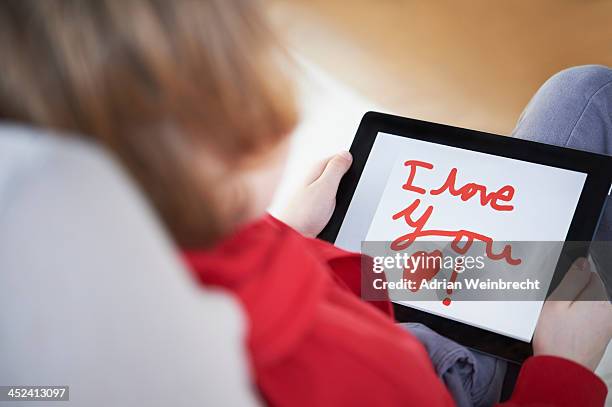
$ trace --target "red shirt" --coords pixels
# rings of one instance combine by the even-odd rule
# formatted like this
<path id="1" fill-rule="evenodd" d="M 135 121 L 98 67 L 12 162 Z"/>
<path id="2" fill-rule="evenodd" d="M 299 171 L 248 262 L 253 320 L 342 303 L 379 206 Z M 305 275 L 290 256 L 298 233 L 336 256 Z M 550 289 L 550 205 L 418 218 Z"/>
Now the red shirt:
<path id="1" fill-rule="evenodd" d="M 454 402 L 442 382 L 437 376 L 424 348 L 415 337 L 394 324 L 390 302 L 377 303 L 374 307 L 359 299 L 361 255 L 343 251 L 323 241 L 306 238 L 274 218 L 267 217 L 242 229 L 209 251 L 187 251 L 185 255 L 195 275 L 202 284 L 221 287 L 231 292 L 240 299 L 248 317 L 248 345 L 253 375 L 265 400 L 273 406 L 453 406 Z M 589 370 L 571 361 L 551 356 L 536 356 L 524 362 L 512 399 L 503 406 L 602 406 L 607 392 L 605 384 Z"/>

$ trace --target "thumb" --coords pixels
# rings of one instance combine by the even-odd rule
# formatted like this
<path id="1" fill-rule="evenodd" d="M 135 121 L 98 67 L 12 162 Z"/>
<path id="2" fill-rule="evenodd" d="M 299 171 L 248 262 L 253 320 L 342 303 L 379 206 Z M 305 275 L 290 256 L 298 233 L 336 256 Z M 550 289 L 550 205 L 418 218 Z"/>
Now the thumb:
<path id="1" fill-rule="evenodd" d="M 574 301 L 584 289 L 588 286 L 591 276 L 590 268 L 588 260 L 585 258 L 578 258 L 572 265 L 558 286 L 550 296 L 550 300 L 563 301 Z"/>
<path id="2" fill-rule="evenodd" d="M 315 182 L 333 190 L 336 191 L 342 177 L 350 167 L 352 163 L 352 157 L 349 151 L 343 151 L 330 158 L 320 176 Z"/>

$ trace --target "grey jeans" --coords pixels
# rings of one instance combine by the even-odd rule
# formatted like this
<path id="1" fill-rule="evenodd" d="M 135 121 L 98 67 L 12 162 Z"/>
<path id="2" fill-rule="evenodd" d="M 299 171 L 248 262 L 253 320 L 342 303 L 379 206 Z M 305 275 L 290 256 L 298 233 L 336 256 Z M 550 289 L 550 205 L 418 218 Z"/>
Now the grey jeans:
<path id="1" fill-rule="evenodd" d="M 554 75 L 539 89 L 522 114 L 513 133 L 514 137 L 593 152 L 612 155 L 612 69 L 606 67 L 590 65 L 571 68 Z M 494 405 L 499 400 L 506 373 L 506 363 L 493 357 L 473 351 L 439 335 L 421 324 L 406 323 L 401 325 L 413 333 L 425 346 L 438 375 L 443 380 L 458 406 L 465 407 Z M 597 240 L 612 241 L 612 199 L 608 197 L 607 206 L 595 236 Z M 612 264 L 612 251 L 605 251 L 601 253 L 591 253 L 597 263 L 597 257 L 606 264 Z M 611 281 L 606 281 L 609 288 Z"/>
<path id="2" fill-rule="evenodd" d="M 558 73 L 552 77 L 539 89 L 522 114 L 513 133 L 514 137 L 603 154 L 612 155 L 612 69 L 604 66 L 588 65 L 567 69 Z M 612 263 L 612 195 L 608 197 L 594 240 L 608 242 L 592 245 L 590 255 L 597 268 L 602 271 L 610 270 Z M 609 298 L 612 298 L 612 272 L 603 272 L 599 274 L 607 289 Z"/>
<path id="3" fill-rule="evenodd" d="M 588 65 L 567 69 L 558 73 L 552 77 L 539 89 L 522 114 L 512 135 L 518 138 L 604 154 L 612 155 L 612 69 L 604 66 Z M 609 196 L 604 214 L 594 239 L 608 241 L 612 240 L 612 202 Z"/>

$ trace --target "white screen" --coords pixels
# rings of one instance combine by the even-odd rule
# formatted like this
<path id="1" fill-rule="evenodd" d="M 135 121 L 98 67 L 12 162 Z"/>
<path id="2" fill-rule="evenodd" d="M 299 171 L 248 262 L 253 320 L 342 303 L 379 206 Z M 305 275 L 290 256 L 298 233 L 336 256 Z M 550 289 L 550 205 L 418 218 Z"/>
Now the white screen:
<path id="1" fill-rule="evenodd" d="M 391 216 L 416 199 L 421 200 L 414 217 L 419 217 L 430 204 L 435 208 L 428 221 L 428 228 L 449 230 L 462 229 L 474 230 L 497 241 L 538 241 L 561 242 L 565 240 L 586 178 L 584 173 L 517 160 L 383 133 L 379 133 L 376 139 L 335 243 L 339 247 L 353 251 L 360 251 L 362 241 L 390 241 L 407 232 L 406 223 L 394 221 Z M 448 307 L 437 301 L 402 302 L 412 307 L 528 342 L 532 337 L 542 305 L 542 301 L 488 301 L 484 307 L 481 301 L 459 301 Z M 419 193 L 401 188 L 410 172 L 404 163 L 409 160 L 418 160 L 432 165 L 433 169 L 417 168 L 412 184 L 429 191 L 443 185 L 452 169 L 456 167 L 456 183 L 458 187 L 471 182 L 484 186 L 489 191 L 496 191 L 506 185 L 513 186 L 513 197 L 507 202 L 497 202 L 501 205 L 512 205 L 512 210 L 499 211 L 481 203 L 477 195 L 465 201 L 449 193 L 435 195 Z"/>

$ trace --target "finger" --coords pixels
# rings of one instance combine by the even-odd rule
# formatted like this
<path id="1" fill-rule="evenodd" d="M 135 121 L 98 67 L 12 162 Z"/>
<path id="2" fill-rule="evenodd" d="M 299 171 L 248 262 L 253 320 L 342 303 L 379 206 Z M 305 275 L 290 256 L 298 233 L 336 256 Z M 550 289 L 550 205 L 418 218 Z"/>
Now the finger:
<path id="1" fill-rule="evenodd" d="M 352 155 L 347 151 L 343 151 L 333 156 L 333 157 L 328 161 L 319 178 L 315 180 L 315 183 L 323 184 L 326 188 L 330 188 L 330 190 L 336 191 L 342 177 L 350 167 L 352 162 Z"/>
<path id="2" fill-rule="evenodd" d="M 310 185 L 320 177 L 328 163 L 334 156 L 332 156 L 318 161 L 310 170 L 307 175 L 305 179 L 305 185 Z"/>
<path id="3" fill-rule="evenodd" d="M 577 301 L 603 301 L 608 302 L 607 293 L 604 285 L 599 275 L 595 272 L 591 272 L 590 279 L 587 285 L 581 292 L 576 300 Z"/>
<path id="4" fill-rule="evenodd" d="M 585 258 L 578 258 L 572 265 L 557 288 L 553 292 L 549 299 L 553 301 L 574 301 L 588 284 L 590 280 L 590 275 L 591 275 L 589 263 Z"/>
<path id="5" fill-rule="evenodd" d="M 591 271 L 591 277 L 589 283 L 581 293 L 577 299 L 573 302 L 573 306 L 587 307 L 589 318 L 595 319 L 599 319 L 599 327 L 607 332 L 610 338 L 612 335 L 612 305 L 608 298 L 606 289 L 601 279 L 597 273 Z"/>

